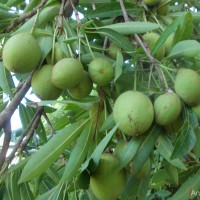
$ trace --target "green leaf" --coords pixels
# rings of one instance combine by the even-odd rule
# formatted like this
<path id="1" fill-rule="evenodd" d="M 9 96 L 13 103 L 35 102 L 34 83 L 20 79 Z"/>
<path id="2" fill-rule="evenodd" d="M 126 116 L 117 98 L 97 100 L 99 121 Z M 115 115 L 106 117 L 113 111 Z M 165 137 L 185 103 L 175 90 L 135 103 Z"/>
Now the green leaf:
<path id="1" fill-rule="evenodd" d="M 75 140 L 78 136 L 87 122 L 88 120 L 81 124 L 79 122 L 69 125 L 65 128 L 57 132 L 57 134 L 52 138 L 44 145 L 34 154 L 32 156 L 25 166 L 22 172 L 19 182 L 20 183 L 30 180 L 31 180 L 42 174 L 53 162 L 57 160 L 59 156 L 71 142 Z"/>
<path id="2" fill-rule="evenodd" d="M 0 86 L 5 93 L 11 97 L 13 97 L 14 96 L 12 90 L 12 89 L 14 86 L 14 84 L 11 76 L 9 71 L 3 66 L 3 62 L 0 62 Z"/>
<path id="3" fill-rule="evenodd" d="M 22 183 L 24 184 L 20 184 L 20 198 L 21 196 L 20 200 L 33 200 L 34 198 L 33 194 L 28 183 Z"/>
<path id="4" fill-rule="evenodd" d="M 168 174 L 173 180 L 176 185 L 178 185 L 178 180 L 179 176 L 178 178 L 178 172 L 177 168 L 170 164 L 171 163 L 166 162 L 165 164 L 164 162 L 165 169 Z"/>
<path id="5" fill-rule="evenodd" d="M 124 62 L 123 56 L 121 52 L 118 51 L 115 65 L 114 64 L 115 69 L 115 73 L 114 78 L 115 76 L 114 81 L 115 81 L 120 77 L 122 73 L 122 69 Z"/>
<path id="6" fill-rule="evenodd" d="M 200 156 L 200 128 L 198 128 L 200 127 L 196 128 L 194 132 L 195 132 L 196 138 L 196 142 L 194 147 L 193 150 L 197 160 Z"/>
<path id="7" fill-rule="evenodd" d="M 175 31 L 180 24 L 183 20 L 184 19 L 184 15 L 183 15 L 179 17 L 175 20 L 174 21 L 174 22 L 170 24 L 160 36 L 158 40 L 152 50 L 152 55 L 155 55 L 157 52 L 167 39 L 171 33 L 175 32 Z"/>
<path id="8" fill-rule="evenodd" d="M 100 129 L 99 130 L 100 132 L 105 131 L 111 129 L 115 126 L 115 122 L 113 118 L 113 114 L 110 114 L 103 123 Z"/>
<path id="9" fill-rule="evenodd" d="M 18 5 L 20 3 L 24 2 L 24 0 L 8 0 L 8 3 L 7 1 L 6 6 L 10 6 L 9 7 Z"/>
<path id="10" fill-rule="evenodd" d="M 111 41 L 115 42 L 117 46 L 121 47 L 123 49 L 128 53 L 132 55 L 132 54 L 134 50 L 134 48 L 130 41 L 121 34 L 111 29 L 107 28 L 100 28 L 95 31 L 91 32 L 92 33 L 97 33 L 108 37 Z"/>
<path id="11" fill-rule="evenodd" d="M 145 134 L 145 138 L 144 139 L 132 160 L 132 174 L 136 174 L 141 168 L 145 162 L 149 157 L 152 152 L 152 151 L 157 140 L 162 130 L 160 126 L 154 125 L 156 126 L 151 127 L 151 129 Z"/>
<path id="12" fill-rule="evenodd" d="M 193 21 L 192 14 L 191 12 L 187 12 L 184 16 L 182 23 L 180 24 L 175 33 L 173 43 L 175 44 L 183 40 L 185 40 L 189 39 L 193 31 Z"/>
<path id="13" fill-rule="evenodd" d="M 190 177 L 183 183 L 175 194 L 170 198 L 168 199 L 171 200 L 187 200 L 195 197 L 195 196 L 194 192 L 196 192 L 200 190 L 200 172 L 199 170 L 196 174 L 191 177 Z"/>
<path id="14" fill-rule="evenodd" d="M 186 40 L 179 42 L 172 48 L 170 53 L 169 56 L 170 58 L 174 58 L 187 57 L 192 58 L 199 54 L 200 50 L 200 43 L 198 41 L 194 40 Z"/>
<path id="15" fill-rule="evenodd" d="M 161 134 L 158 139 L 157 146 L 157 148 L 160 154 L 161 155 L 170 163 L 174 166 L 181 169 L 186 170 L 187 170 L 187 169 L 183 162 L 179 159 L 171 159 L 171 157 L 173 150 L 173 144 L 172 146 L 171 142 L 167 136 L 168 135 L 162 134 Z"/>
<path id="16" fill-rule="evenodd" d="M 186 154 L 190 152 L 194 146 L 196 142 L 196 137 L 193 129 L 187 122 L 183 124 L 182 130 L 177 139 L 175 142 L 174 148 L 173 152 L 171 156 L 171 159 L 179 158 L 186 155 Z"/>
<path id="17" fill-rule="evenodd" d="M 99 27 L 100 29 L 102 28 L 106 28 L 111 29 L 123 35 L 128 35 L 137 33 L 144 33 L 160 28 L 160 25 L 154 23 L 148 22 L 139 22 L 129 21 L 127 22 L 117 23 L 109 25 L 103 26 L 104 27 Z"/>
<path id="18" fill-rule="evenodd" d="M 89 124 L 83 129 L 83 130 L 71 154 L 66 167 L 63 175 L 61 181 L 70 181 L 77 172 L 87 155 L 87 154 L 90 144 L 93 133 Z"/>
<path id="19" fill-rule="evenodd" d="M 89 165 L 89 167 L 90 171 L 94 171 L 98 165 L 100 158 L 104 150 L 112 138 L 116 131 L 119 125 L 119 123 L 115 125 L 111 131 L 110 129 L 110 131 L 101 141 L 97 146 L 93 153 L 92 154 L 85 162 L 82 166 L 81 172 L 82 171 L 83 171 L 87 169 Z"/>

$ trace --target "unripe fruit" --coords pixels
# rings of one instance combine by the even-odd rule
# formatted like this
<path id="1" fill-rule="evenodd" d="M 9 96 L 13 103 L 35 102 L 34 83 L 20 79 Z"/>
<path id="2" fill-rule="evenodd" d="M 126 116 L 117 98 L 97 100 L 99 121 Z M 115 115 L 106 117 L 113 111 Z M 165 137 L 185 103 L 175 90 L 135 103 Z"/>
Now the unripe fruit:
<path id="1" fill-rule="evenodd" d="M 167 56 L 170 52 L 173 45 L 174 33 L 172 33 L 172 35 L 171 33 L 165 42 L 165 53 Z"/>
<path id="2" fill-rule="evenodd" d="M 180 114 L 181 112 L 181 101 L 178 95 L 175 93 L 171 91 L 161 95 L 155 100 L 154 105 L 155 119 L 157 124 L 164 126 L 166 126 L 170 124 L 176 120 Z"/>
<path id="3" fill-rule="evenodd" d="M 157 14 L 162 15 L 167 15 L 169 11 L 169 3 L 164 3 L 167 1 L 165 0 L 161 0 L 157 7 Z"/>
<path id="4" fill-rule="evenodd" d="M 120 47 L 116 45 L 116 44 L 112 42 L 109 47 L 108 50 L 108 54 L 112 59 L 116 59 L 117 57 L 118 51 L 121 51 Z"/>
<path id="5" fill-rule="evenodd" d="M 68 89 L 76 86 L 80 81 L 81 80 L 84 73 L 83 67 L 80 61 L 76 59 L 72 58 L 65 58 L 63 59 L 62 59 L 58 62 L 55 65 L 52 72 L 52 81 L 55 86 L 62 89 Z"/>
<path id="6" fill-rule="evenodd" d="M 32 90 L 35 95 L 39 98 L 43 100 L 53 100 L 58 98 L 61 94 L 62 90 L 53 85 L 53 84 L 51 81 L 51 75 L 53 67 L 53 65 L 45 65 L 40 68 L 42 69 L 37 70 L 33 75 L 31 82 Z"/>
<path id="7" fill-rule="evenodd" d="M 160 0 L 143 0 L 144 3 L 148 6 L 154 6 L 160 2 Z"/>
<path id="8" fill-rule="evenodd" d="M 85 71 L 84 70 L 84 74 L 80 81 L 80 83 L 74 87 L 70 89 L 68 89 L 69 94 L 73 97 L 78 99 L 87 97 L 89 95 L 92 90 L 93 86 L 93 84 L 90 78 L 88 73 Z"/>
<path id="9" fill-rule="evenodd" d="M 153 106 L 150 100 L 147 96 L 140 92 L 136 91 L 128 91 L 123 93 L 119 96 L 115 102 L 113 110 L 113 114 L 114 120 L 116 123 L 121 122 L 119 125 L 119 129 L 122 131 L 126 134 L 132 136 L 138 135 L 143 133 L 149 129 L 153 121 L 154 115 L 154 111 Z"/>
<path id="10" fill-rule="evenodd" d="M 117 168 L 119 164 L 119 160 L 116 157 L 109 153 L 103 153 L 100 160 L 99 165 L 96 170 L 91 176 L 90 181 L 90 185 L 91 189 L 94 194 L 98 199 L 99 200 L 116 200 L 119 195 L 123 192 L 126 180 L 125 171 L 124 169 L 118 171 Z"/>
<path id="11" fill-rule="evenodd" d="M 200 101 L 200 75 L 196 72 L 190 69 L 182 68 L 183 69 L 179 69 L 176 76 L 175 83 L 174 87 L 176 92 L 178 95 L 187 105 L 192 106 L 198 104 Z"/>
<path id="12" fill-rule="evenodd" d="M 192 107 L 192 109 L 196 116 L 199 122 L 200 122 L 200 103 Z"/>
<path id="13" fill-rule="evenodd" d="M 109 84 L 113 78 L 114 73 L 114 69 L 111 63 L 104 58 L 95 58 L 89 65 L 88 69 L 89 75 L 92 81 L 98 85 L 99 86 L 104 86 Z"/>
<path id="14" fill-rule="evenodd" d="M 148 46 L 151 51 L 153 50 L 153 48 L 158 40 L 160 36 L 156 33 L 152 32 L 148 33 L 147 33 L 143 35 L 143 38 L 145 42 Z M 162 46 L 157 52 L 155 55 L 155 58 L 159 59 L 157 60 L 162 60 L 164 56 L 165 52 L 165 46 Z"/>
<path id="15" fill-rule="evenodd" d="M 41 58 L 41 50 L 37 40 L 29 33 L 27 32 L 22 32 L 24 33 L 20 33 L 13 36 L 7 41 L 5 45 L 4 44 L 2 59 L 3 57 L 3 62 L 5 66 L 9 71 L 17 73 L 26 73 L 30 72 L 35 68 L 36 68 Z"/>
<path id="16" fill-rule="evenodd" d="M 61 45 L 57 42 L 56 41 L 54 48 L 54 63 L 56 63 L 62 59 L 66 57 L 60 46 Z"/>

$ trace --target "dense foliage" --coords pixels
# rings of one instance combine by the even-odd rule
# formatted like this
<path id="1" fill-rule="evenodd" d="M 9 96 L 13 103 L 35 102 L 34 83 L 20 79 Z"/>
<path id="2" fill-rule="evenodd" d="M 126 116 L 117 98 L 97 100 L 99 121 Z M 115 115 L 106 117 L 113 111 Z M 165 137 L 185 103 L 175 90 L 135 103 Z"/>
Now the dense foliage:
<path id="1" fill-rule="evenodd" d="M 185 1 L 165 0 L 61 0 L 29 0 L 0 0 L 0 136 L 4 135 L 4 139 L 0 154 L 0 199 L 7 200 L 30 200 L 34 199 L 41 200 L 46 199 L 50 200 L 70 199 L 93 200 L 98 199 L 102 200 L 167 199 L 175 200 L 200 199 L 200 129 L 199 125 L 200 117 L 200 36 L 200 0 Z M 17 108 L 23 128 L 12 130 L 11 117 Z M 38 102 L 33 101 L 28 94 L 29 88 L 38 98 Z M 12 151 L 8 156 L 8 150 Z"/>

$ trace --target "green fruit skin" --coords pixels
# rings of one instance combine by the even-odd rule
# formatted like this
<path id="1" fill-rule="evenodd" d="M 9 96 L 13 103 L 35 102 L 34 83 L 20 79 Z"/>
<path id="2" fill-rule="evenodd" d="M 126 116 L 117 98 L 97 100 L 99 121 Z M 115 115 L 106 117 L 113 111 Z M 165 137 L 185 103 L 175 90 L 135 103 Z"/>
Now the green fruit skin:
<path id="1" fill-rule="evenodd" d="M 57 42 L 56 41 L 54 48 L 54 63 L 56 63 L 62 59 L 66 57 L 66 56 L 62 50 L 59 43 Z"/>
<path id="2" fill-rule="evenodd" d="M 52 72 L 52 77 L 51 79 L 53 84 L 57 87 L 61 89 L 67 89 L 75 87 L 81 80 L 83 76 L 84 72 L 82 64 L 79 60 L 72 58 L 66 58 L 62 59 L 58 62 L 55 65 Z"/>
<path id="3" fill-rule="evenodd" d="M 40 68 L 42 69 L 40 69 L 35 72 L 34 73 L 31 82 L 32 90 L 35 95 L 39 98 L 43 100 L 54 100 L 58 98 L 61 95 L 62 91 L 62 90 L 53 85 L 51 81 L 51 75 L 53 67 L 53 65 L 45 65 Z"/>
<path id="4" fill-rule="evenodd" d="M 178 70 L 175 80 L 175 84 L 174 86 L 175 90 L 178 95 L 186 104 L 190 106 L 197 105 L 200 101 L 200 89 L 199 91 L 200 85 L 200 75 L 196 72 L 195 71 L 190 69 L 183 68 Z"/>
<path id="5" fill-rule="evenodd" d="M 115 44 L 116 43 L 111 43 L 108 49 L 108 54 L 112 59 L 116 59 L 117 57 L 118 52 L 121 51 L 120 47 Z"/>
<path id="6" fill-rule="evenodd" d="M 172 92 L 169 92 L 162 95 L 161 95 L 155 100 L 154 105 L 155 119 L 157 124 L 164 126 L 166 126 L 174 122 L 179 116 L 181 112 L 181 101 L 179 97 L 176 93 Z"/>
<path id="7" fill-rule="evenodd" d="M 80 83 L 74 87 L 70 89 L 68 89 L 69 94 L 74 98 L 80 99 L 83 98 L 87 97 L 91 92 L 93 87 L 93 83 L 90 78 L 88 72 L 84 71 L 84 74 L 81 80 L 80 79 Z"/>
<path id="8" fill-rule="evenodd" d="M 166 1 L 166 0 L 161 0 L 157 7 L 157 14 L 162 15 L 164 16 L 168 14 L 169 10 L 169 3 L 165 3 Z"/>
<path id="9" fill-rule="evenodd" d="M 200 103 L 192 107 L 192 109 L 196 116 L 199 122 L 200 122 Z"/>
<path id="10" fill-rule="evenodd" d="M 165 43 L 165 55 L 168 55 L 170 52 L 173 45 L 174 33 L 170 34 Z"/>
<path id="11" fill-rule="evenodd" d="M 114 73 L 114 69 L 110 62 L 103 58 L 95 58 L 94 60 L 90 62 L 88 69 L 89 77 L 90 75 L 91 80 L 99 86 L 104 86 L 109 84 L 113 78 Z"/>
<path id="12" fill-rule="evenodd" d="M 125 170 L 123 169 L 119 171 L 118 172 L 117 168 L 119 164 L 119 160 L 116 157 L 109 153 L 103 153 L 100 160 L 99 165 L 96 170 L 91 176 L 90 181 L 90 187 L 95 196 L 100 200 L 116 200 L 119 195 L 123 192 L 125 185 L 126 181 L 126 177 Z"/>
<path id="13" fill-rule="evenodd" d="M 119 129 L 129 136 L 133 136 L 138 135 L 143 133 L 149 129 L 153 121 L 154 115 L 154 111 L 153 106 L 150 100 L 147 96 L 140 92 L 136 91 L 127 91 L 123 93 L 116 99 L 116 100 L 114 104 L 113 113 L 114 121 L 117 123 L 121 122 L 119 125 Z"/>
<path id="14" fill-rule="evenodd" d="M 38 42 L 31 34 L 27 32 L 22 32 L 24 33 L 20 33 L 13 36 L 7 41 L 5 45 L 4 44 L 2 59 L 3 57 L 3 62 L 5 66 L 9 71 L 17 73 L 26 73 L 30 72 L 35 68 L 37 67 L 41 58 L 41 50 Z"/>
<path id="15" fill-rule="evenodd" d="M 144 3 L 148 6 L 154 6 L 160 2 L 160 0 L 143 0 Z"/>
<path id="16" fill-rule="evenodd" d="M 152 32 L 148 33 L 147 33 L 143 35 L 143 39 L 148 46 L 151 52 L 153 49 L 153 48 L 160 36 L 156 33 Z M 165 52 L 165 46 L 162 46 L 157 52 L 155 55 L 155 58 L 159 60 L 162 60 L 164 58 Z"/>

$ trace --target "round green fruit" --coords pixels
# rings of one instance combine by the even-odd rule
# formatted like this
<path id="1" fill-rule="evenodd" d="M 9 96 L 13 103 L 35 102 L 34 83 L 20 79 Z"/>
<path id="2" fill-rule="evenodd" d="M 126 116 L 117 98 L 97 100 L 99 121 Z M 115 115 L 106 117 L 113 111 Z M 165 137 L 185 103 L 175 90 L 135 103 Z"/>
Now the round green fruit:
<path id="1" fill-rule="evenodd" d="M 190 69 L 183 68 L 178 70 L 175 80 L 175 84 L 174 86 L 175 90 L 178 95 L 187 105 L 192 106 L 198 104 L 200 101 L 200 75 L 196 72 L 195 71 Z"/>
<path id="2" fill-rule="evenodd" d="M 164 126 L 166 126 L 174 122 L 179 116 L 181 112 L 181 101 L 178 95 L 175 93 L 171 91 L 161 95 L 155 100 L 154 105 L 155 119 L 157 124 Z"/>
<path id="3" fill-rule="evenodd" d="M 103 153 L 100 160 L 99 164 L 96 170 L 91 176 L 90 181 L 90 185 L 91 189 L 94 194 L 98 199 L 99 200 L 116 200 L 120 195 L 123 192 L 126 181 L 126 177 L 125 170 L 123 169 L 119 171 L 117 168 L 119 164 L 119 160 L 116 157 L 109 153 Z"/>
<path id="4" fill-rule="evenodd" d="M 157 14 L 162 15 L 167 15 L 169 11 L 169 2 L 168 4 L 167 0 L 161 0 L 157 7 Z"/>
<path id="5" fill-rule="evenodd" d="M 94 60 L 90 62 L 88 69 L 89 75 L 92 81 L 98 85 L 99 86 L 104 86 L 109 84 L 113 78 L 114 73 L 114 69 L 111 63 L 105 59 L 103 58 L 95 58 Z"/>
<path id="6" fill-rule="evenodd" d="M 83 67 L 80 61 L 76 59 L 72 58 L 66 58 L 62 59 L 58 62 L 55 65 L 52 72 L 52 83 L 57 87 L 63 89 L 67 89 L 75 87 L 78 83 L 79 84 L 83 76 L 84 72 Z"/>
<path id="7" fill-rule="evenodd" d="M 172 35 L 171 33 L 165 42 L 165 53 L 167 56 L 170 52 L 173 45 L 174 33 L 172 33 Z"/>
<path id="8" fill-rule="evenodd" d="M 148 6 L 154 6 L 160 2 L 160 0 L 143 0 L 144 3 Z"/>
<path id="9" fill-rule="evenodd" d="M 156 33 L 152 32 L 148 33 L 147 33 L 143 35 L 143 39 L 148 46 L 151 52 L 153 49 L 153 48 L 158 40 L 160 36 Z M 157 52 L 155 55 L 155 58 L 159 60 L 162 60 L 165 54 L 165 46 L 163 45 Z"/>
<path id="10" fill-rule="evenodd" d="M 73 97 L 78 99 L 87 97 L 91 92 L 93 87 L 93 83 L 90 78 L 88 72 L 84 71 L 84 74 L 79 83 L 75 87 L 68 89 L 69 94 Z"/>
<path id="11" fill-rule="evenodd" d="M 117 57 L 118 52 L 121 51 L 120 47 L 116 45 L 116 44 L 112 42 L 109 47 L 108 50 L 108 54 L 112 59 L 116 59 Z"/>
<path id="12" fill-rule="evenodd" d="M 61 48 L 59 43 L 57 42 L 56 41 L 54 48 L 54 63 L 56 63 L 62 59 L 66 57 L 66 56 Z"/>
<path id="13" fill-rule="evenodd" d="M 113 113 L 114 121 L 117 123 L 121 122 L 119 125 L 119 129 L 125 133 L 126 134 L 132 136 L 138 135 L 143 133 L 149 129 L 153 121 L 154 115 L 154 111 L 153 106 L 150 100 L 147 96 L 140 92 L 136 91 L 129 91 L 122 93 L 116 100 L 114 104 Z"/>
<path id="14" fill-rule="evenodd" d="M 43 100 L 53 100 L 58 98 L 61 94 L 62 90 L 53 85 L 51 81 L 51 75 L 53 67 L 53 65 L 45 65 L 40 68 L 42 69 L 40 69 L 35 72 L 34 73 L 31 82 L 32 90 L 35 95 L 39 98 Z"/>
<path id="15" fill-rule="evenodd" d="M 2 59 L 3 57 L 3 62 L 5 66 L 9 71 L 17 73 L 26 73 L 30 72 L 35 68 L 36 68 L 41 58 L 41 50 L 37 40 L 29 33 L 27 32 L 22 32 L 24 33 L 20 33 L 13 36 L 7 41 L 5 45 L 4 44 Z"/>
<path id="16" fill-rule="evenodd" d="M 200 103 L 192 107 L 192 109 L 196 116 L 199 122 L 200 122 Z"/>

